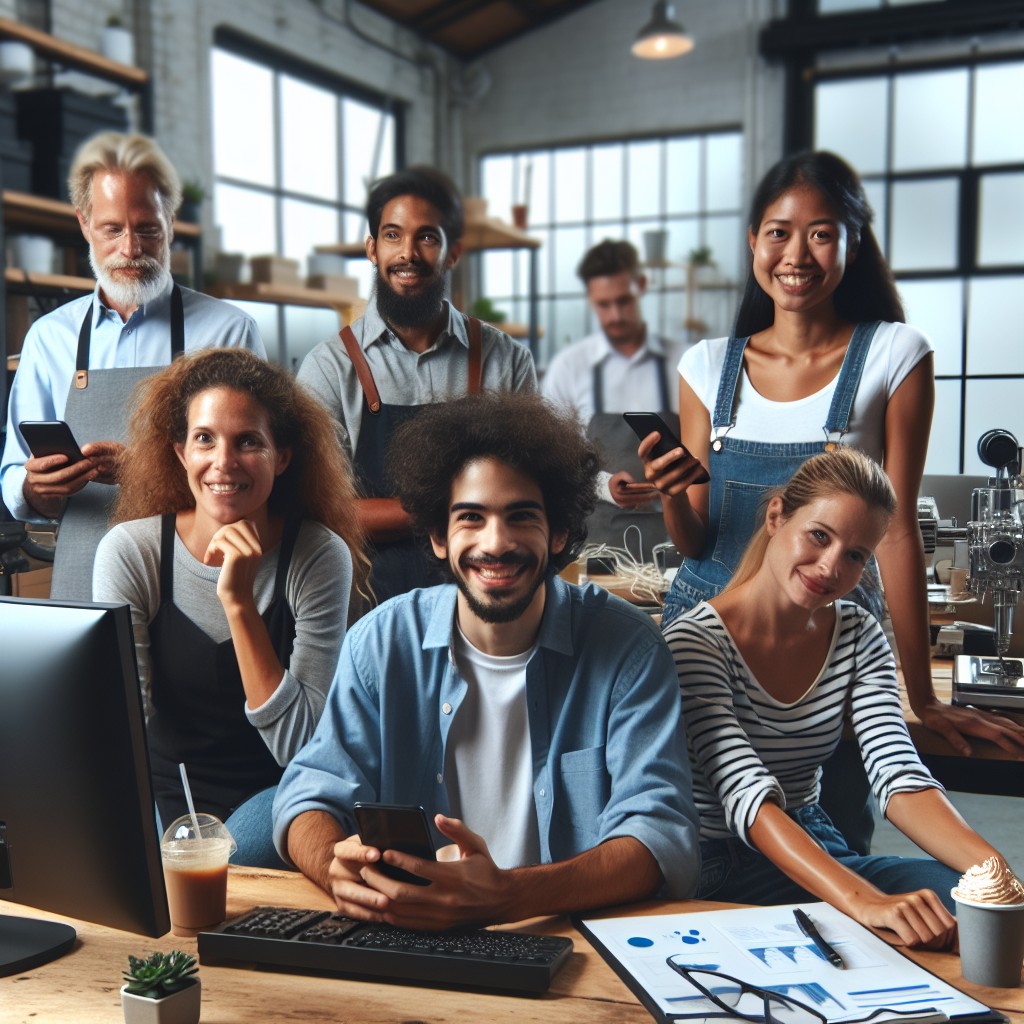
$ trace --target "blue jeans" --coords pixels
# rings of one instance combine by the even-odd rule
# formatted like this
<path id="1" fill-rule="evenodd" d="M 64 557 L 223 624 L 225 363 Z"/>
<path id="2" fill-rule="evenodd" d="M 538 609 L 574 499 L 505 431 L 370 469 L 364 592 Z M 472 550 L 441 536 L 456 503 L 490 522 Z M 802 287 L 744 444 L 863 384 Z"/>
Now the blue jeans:
<path id="1" fill-rule="evenodd" d="M 785 904 L 818 899 L 795 883 L 765 856 L 747 846 L 737 837 L 701 841 L 702 866 L 696 898 L 763 905 Z M 956 912 L 950 891 L 959 881 L 961 874 L 931 858 L 908 858 L 893 856 L 863 856 L 851 850 L 842 835 L 818 805 L 812 804 L 791 812 L 790 817 L 833 858 L 871 883 L 884 893 L 895 894 L 925 888 L 934 890 L 951 914 Z"/>
<path id="2" fill-rule="evenodd" d="M 258 792 L 238 806 L 230 815 L 225 823 L 234 838 L 238 848 L 231 858 L 231 863 L 256 867 L 284 869 L 288 867 L 279 856 L 273 843 L 272 816 L 271 811 L 277 789 L 276 785 Z"/>

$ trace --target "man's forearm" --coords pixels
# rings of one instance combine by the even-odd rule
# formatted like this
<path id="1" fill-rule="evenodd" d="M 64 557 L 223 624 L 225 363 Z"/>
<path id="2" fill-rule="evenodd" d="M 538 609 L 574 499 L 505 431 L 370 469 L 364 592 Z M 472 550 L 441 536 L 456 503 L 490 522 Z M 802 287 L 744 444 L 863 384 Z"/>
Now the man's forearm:
<path id="1" fill-rule="evenodd" d="M 662 884 L 663 876 L 655 858 L 640 840 L 621 835 L 566 861 L 511 870 L 513 896 L 508 909 L 501 919 L 505 921 L 517 921 L 532 917 L 565 914 L 652 898 Z"/>
<path id="2" fill-rule="evenodd" d="M 286 838 L 287 852 L 290 859 L 300 871 L 327 892 L 331 891 L 328 871 L 333 860 L 335 844 L 345 839 L 346 835 L 339 822 L 325 811 L 308 811 L 299 815 L 290 823 Z"/>

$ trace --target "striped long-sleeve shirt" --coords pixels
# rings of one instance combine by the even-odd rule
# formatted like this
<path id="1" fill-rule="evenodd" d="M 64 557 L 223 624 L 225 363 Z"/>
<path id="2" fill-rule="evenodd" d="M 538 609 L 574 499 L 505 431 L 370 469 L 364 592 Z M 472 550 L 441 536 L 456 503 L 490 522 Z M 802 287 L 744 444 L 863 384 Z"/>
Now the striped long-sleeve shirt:
<path id="1" fill-rule="evenodd" d="M 839 601 L 831 645 L 821 670 L 810 690 L 794 703 L 786 704 L 771 697 L 752 675 L 718 613 L 704 602 L 673 622 L 665 632 L 678 672 L 693 775 L 694 793 L 704 839 L 737 835 L 750 846 L 749 830 L 763 801 L 770 800 L 789 810 L 817 801 L 821 766 L 837 746 L 847 720 L 852 724 L 876 799 L 883 811 L 893 793 L 940 787 L 921 763 L 906 728 L 899 701 L 893 654 L 880 627 L 868 613 L 850 602 Z"/>

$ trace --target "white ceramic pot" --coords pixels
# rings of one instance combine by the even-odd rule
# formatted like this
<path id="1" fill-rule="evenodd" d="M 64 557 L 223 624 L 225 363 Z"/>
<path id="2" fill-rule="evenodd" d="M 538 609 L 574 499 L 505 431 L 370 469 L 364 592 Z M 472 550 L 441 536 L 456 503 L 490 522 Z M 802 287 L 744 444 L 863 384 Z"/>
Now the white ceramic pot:
<path id="1" fill-rule="evenodd" d="M 124 26 L 106 26 L 102 29 L 100 44 L 101 53 L 110 60 L 127 65 L 134 65 L 135 61 L 133 34 Z"/>
<path id="2" fill-rule="evenodd" d="M 18 41 L 2 41 L 0 45 L 0 81 L 12 84 L 26 78 L 30 78 L 34 71 L 34 58 L 33 51 L 28 44 Z"/>
<path id="3" fill-rule="evenodd" d="M 199 978 L 194 978 L 194 983 L 161 999 L 153 999 L 129 993 L 125 984 L 120 991 L 125 1024 L 198 1024 L 200 1019 L 201 999 L 201 983 Z"/>
<path id="4" fill-rule="evenodd" d="M 11 240 L 14 264 L 28 273 L 43 274 L 49 274 L 53 272 L 54 243 L 49 237 L 38 235 L 18 235 Z"/>

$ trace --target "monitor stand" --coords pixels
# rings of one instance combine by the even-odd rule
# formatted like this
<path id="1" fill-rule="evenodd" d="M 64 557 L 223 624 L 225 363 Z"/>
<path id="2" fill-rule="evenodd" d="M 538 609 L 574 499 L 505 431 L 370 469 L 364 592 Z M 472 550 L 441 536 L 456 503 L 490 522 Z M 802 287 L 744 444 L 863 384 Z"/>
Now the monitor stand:
<path id="1" fill-rule="evenodd" d="M 76 932 L 71 926 L 61 923 L 0 914 L 0 977 L 27 971 L 58 958 L 71 950 L 76 938 Z"/>

